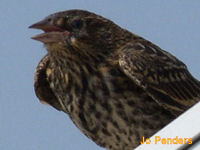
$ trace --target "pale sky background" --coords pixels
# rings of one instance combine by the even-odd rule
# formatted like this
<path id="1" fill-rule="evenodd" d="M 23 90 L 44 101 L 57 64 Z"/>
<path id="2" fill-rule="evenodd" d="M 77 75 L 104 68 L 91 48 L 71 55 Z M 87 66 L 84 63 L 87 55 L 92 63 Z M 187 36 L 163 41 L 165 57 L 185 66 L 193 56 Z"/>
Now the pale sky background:
<path id="1" fill-rule="evenodd" d="M 33 79 L 35 68 L 41 58 L 45 55 L 46 51 L 41 43 L 31 40 L 30 37 L 42 31 L 28 29 L 28 26 L 38 21 L 48 15 L 55 12 L 65 10 L 78 8 L 88 10 L 94 12 L 112 20 L 121 26 L 155 43 L 164 49 L 173 54 L 184 62 L 188 67 L 191 73 L 198 79 L 200 79 L 200 13 L 200 0 L 122 0 L 120 1 L 114 0 L 31 0 L 33 1 L 25 0 L 13 1 L 9 0 L 0 0 L 0 66 L 1 68 L 0 83 L 0 150 L 65 150 L 101 150 L 101 148 L 95 144 L 80 132 L 71 121 L 66 114 L 58 111 L 51 107 L 41 104 L 34 94 L 33 83 Z M 192 122 L 186 122 L 187 125 Z"/>

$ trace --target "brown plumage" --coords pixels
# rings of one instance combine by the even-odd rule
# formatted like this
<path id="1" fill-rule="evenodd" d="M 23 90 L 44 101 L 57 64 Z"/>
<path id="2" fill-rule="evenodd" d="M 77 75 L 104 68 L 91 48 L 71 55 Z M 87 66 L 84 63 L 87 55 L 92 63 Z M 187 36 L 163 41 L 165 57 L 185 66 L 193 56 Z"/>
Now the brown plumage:
<path id="1" fill-rule="evenodd" d="M 143 136 L 146 138 L 151 136 L 186 110 L 200 100 L 200 82 L 191 75 L 184 64 L 172 55 L 150 42 L 120 27 L 111 21 L 93 13 L 81 10 L 71 10 L 53 14 L 41 21 L 29 27 L 32 28 L 41 29 L 45 32 L 32 38 L 38 40 L 44 43 L 47 49 L 48 53 L 40 62 L 36 70 L 35 79 L 35 91 L 37 96 L 41 101 L 49 104 L 57 109 L 67 113 L 78 128 L 86 135 L 99 145 L 112 150 L 130 150 L 138 146 Z"/>

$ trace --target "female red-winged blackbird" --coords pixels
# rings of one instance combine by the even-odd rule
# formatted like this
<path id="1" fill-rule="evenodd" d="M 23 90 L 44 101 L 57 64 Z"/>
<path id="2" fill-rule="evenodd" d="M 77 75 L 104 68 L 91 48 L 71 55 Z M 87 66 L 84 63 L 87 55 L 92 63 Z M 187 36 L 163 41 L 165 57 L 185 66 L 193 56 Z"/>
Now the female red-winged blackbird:
<path id="1" fill-rule="evenodd" d="M 193 77 L 188 71 L 185 65 L 175 57 L 152 43 L 120 27 L 111 21 L 93 13 L 81 10 L 70 10 L 53 14 L 39 22 L 29 27 L 32 28 L 41 29 L 45 32 L 32 38 L 34 39 L 43 42 L 47 49 L 48 53 L 40 62 L 37 68 L 35 76 L 35 90 L 36 94 L 41 101 L 49 104 L 57 109 L 67 113 L 78 128 L 86 135 L 99 145 L 112 150 L 130 150 L 136 147 L 139 143 L 143 136 L 148 138 L 193 105 L 200 100 L 200 82 Z"/>

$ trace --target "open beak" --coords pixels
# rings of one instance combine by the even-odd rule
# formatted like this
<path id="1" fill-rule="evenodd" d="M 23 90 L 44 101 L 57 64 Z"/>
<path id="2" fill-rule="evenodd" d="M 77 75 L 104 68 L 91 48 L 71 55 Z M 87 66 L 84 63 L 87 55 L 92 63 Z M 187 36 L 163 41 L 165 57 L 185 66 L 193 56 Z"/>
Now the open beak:
<path id="1" fill-rule="evenodd" d="M 61 28 L 54 25 L 53 26 L 52 22 L 47 18 L 34 24 L 28 27 L 31 28 L 36 29 L 40 29 L 44 31 L 44 33 L 40 34 L 37 35 L 32 37 L 32 39 L 45 43 L 50 43 L 59 42 L 66 38 L 66 36 L 69 36 L 70 34 L 70 32 L 62 29 Z"/>

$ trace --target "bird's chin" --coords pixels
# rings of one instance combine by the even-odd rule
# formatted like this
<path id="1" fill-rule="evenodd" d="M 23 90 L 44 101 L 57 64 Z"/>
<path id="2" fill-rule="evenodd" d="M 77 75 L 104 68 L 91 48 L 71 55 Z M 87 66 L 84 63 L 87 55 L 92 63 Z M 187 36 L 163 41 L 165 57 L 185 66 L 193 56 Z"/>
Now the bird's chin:
<path id="1" fill-rule="evenodd" d="M 59 32 L 57 31 L 50 31 L 52 32 L 47 32 L 40 34 L 39 34 L 31 38 L 38 41 L 39 41 L 45 44 L 50 43 L 56 43 L 61 41 L 65 41 L 70 35 L 70 32 L 66 31 Z"/>

